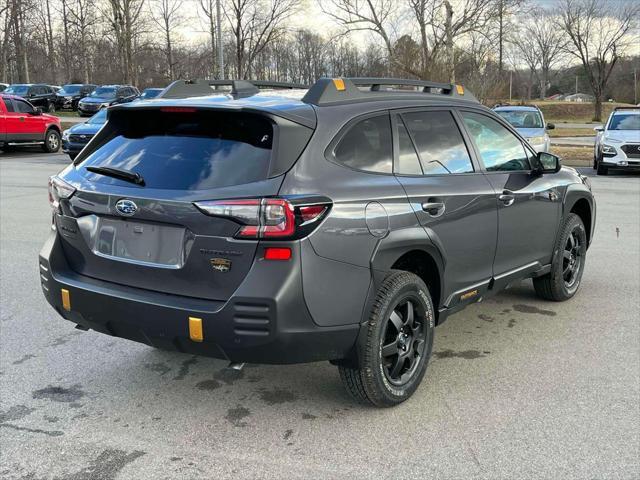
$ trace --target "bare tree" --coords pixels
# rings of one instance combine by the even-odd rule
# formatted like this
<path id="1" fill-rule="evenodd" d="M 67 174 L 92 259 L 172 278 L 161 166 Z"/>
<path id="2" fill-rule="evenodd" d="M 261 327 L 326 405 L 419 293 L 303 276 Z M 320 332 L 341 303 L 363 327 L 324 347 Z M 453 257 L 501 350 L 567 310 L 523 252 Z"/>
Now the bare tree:
<path id="1" fill-rule="evenodd" d="M 408 0 L 415 21 L 419 29 L 421 38 L 422 62 L 422 71 L 420 76 L 424 78 L 429 77 L 443 49 L 446 49 L 448 67 L 446 76 L 451 80 L 455 80 L 455 41 L 464 35 L 482 30 L 496 14 L 489 0 L 463 0 L 451 3 L 447 0 Z"/>
<path id="2" fill-rule="evenodd" d="M 217 26 L 216 28 L 217 17 L 216 4 L 217 0 L 199 0 L 199 5 L 206 18 L 207 35 L 208 34 L 211 47 L 211 71 L 215 77 L 217 69 L 216 65 L 218 60 L 216 51 L 217 43 Z M 218 78 L 223 78 L 223 72 L 217 72 Z"/>
<path id="3" fill-rule="evenodd" d="M 397 19 L 398 0 L 331 0 L 327 2 L 321 2 L 320 6 L 323 12 L 344 28 L 344 33 L 363 31 L 373 32 L 383 40 L 387 52 L 389 71 L 393 65 L 393 47 L 391 37 L 391 32 Z"/>
<path id="4" fill-rule="evenodd" d="M 602 115 L 602 102 L 607 85 L 615 65 L 628 48 L 632 38 L 636 38 L 631 33 L 640 13 L 640 4 L 617 4 L 614 9 L 611 3 L 600 0 L 564 0 L 559 10 L 560 18 L 559 23 L 569 37 L 569 45 L 568 52 L 580 59 L 591 87 L 595 102 L 594 120 L 601 121 Z"/>
<path id="5" fill-rule="evenodd" d="M 142 13 L 144 4 L 144 0 L 107 0 L 108 4 L 108 8 L 106 14 L 115 37 L 120 63 L 122 79 L 127 83 L 137 83 L 137 72 L 134 54 L 136 47 L 137 37 L 141 34 L 142 20 Z"/>
<path id="6" fill-rule="evenodd" d="M 497 39 L 499 56 L 498 65 L 500 73 L 502 73 L 504 66 L 504 50 L 505 40 L 507 36 L 505 31 L 509 25 L 509 21 L 515 10 L 520 8 L 525 2 L 525 0 L 495 0 L 495 14 L 498 27 L 498 32 Z"/>
<path id="7" fill-rule="evenodd" d="M 558 65 L 566 56 L 567 39 L 564 31 L 558 28 L 554 19 L 548 14 L 541 10 L 536 10 L 533 17 L 521 28 L 513 42 L 517 47 L 520 55 L 527 65 L 539 84 L 539 95 L 542 100 L 546 97 L 546 91 L 549 80 L 550 71 Z"/>
<path id="8" fill-rule="evenodd" d="M 252 72 L 252 67 L 256 57 L 268 46 L 286 34 L 285 23 L 296 11 L 299 5 L 299 0 L 229 0 L 225 7 L 225 14 L 230 24 L 234 40 L 237 74 L 237 78 L 247 78 Z"/>
<path id="9" fill-rule="evenodd" d="M 93 29 L 97 24 L 95 0 L 72 0 L 64 11 L 67 16 L 68 22 L 73 28 L 74 34 L 78 41 L 78 48 L 82 66 L 82 76 L 84 83 L 89 83 L 91 79 L 91 74 L 90 70 L 92 49 L 90 40 Z M 66 43 L 68 44 L 68 33 L 65 34 Z"/>
<path id="10" fill-rule="evenodd" d="M 153 21 L 160 29 L 164 38 L 164 46 L 163 51 L 166 58 L 167 71 L 166 73 L 169 80 L 175 79 L 175 69 L 176 63 L 174 58 L 173 43 L 173 35 L 182 22 L 181 12 L 183 3 L 182 0 L 154 0 L 151 7 L 151 17 Z"/>

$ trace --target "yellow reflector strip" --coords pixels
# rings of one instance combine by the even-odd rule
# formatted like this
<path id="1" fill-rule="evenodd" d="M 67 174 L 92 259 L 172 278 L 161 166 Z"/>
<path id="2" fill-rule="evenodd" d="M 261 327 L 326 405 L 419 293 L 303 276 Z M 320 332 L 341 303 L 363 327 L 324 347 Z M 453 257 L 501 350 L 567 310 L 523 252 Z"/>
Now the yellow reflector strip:
<path id="1" fill-rule="evenodd" d="M 339 78 L 334 78 L 333 81 L 335 87 L 338 91 L 342 91 L 346 90 L 345 84 L 343 79 Z"/>
<path id="2" fill-rule="evenodd" d="M 464 87 L 461 85 L 456 85 L 456 90 L 459 95 L 464 95 Z"/>
<path id="3" fill-rule="evenodd" d="M 189 317 L 189 332 L 191 340 L 197 342 L 202 342 L 203 338 L 202 319 L 195 317 Z"/>
<path id="4" fill-rule="evenodd" d="M 66 289 L 61 289 L 61 293 L 62 303 L 64 310 L 69 311 L 71 310 L 70 292 Z"/>

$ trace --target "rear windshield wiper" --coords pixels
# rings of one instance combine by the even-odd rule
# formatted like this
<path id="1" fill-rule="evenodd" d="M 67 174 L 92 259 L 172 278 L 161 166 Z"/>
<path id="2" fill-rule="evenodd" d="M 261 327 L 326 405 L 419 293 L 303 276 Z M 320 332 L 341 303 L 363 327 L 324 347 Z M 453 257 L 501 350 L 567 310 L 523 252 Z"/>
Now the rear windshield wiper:
<path id="1" fill-rule="evenodd" d="M 145 182 L 142 176 L 138 173 L 137 173 L 122 169 L 110 167 L 91 166 L 87 166 L 86 170 L 94 173 L 112 177 L 120 179 L 141 186 L 145 186 Z"/>

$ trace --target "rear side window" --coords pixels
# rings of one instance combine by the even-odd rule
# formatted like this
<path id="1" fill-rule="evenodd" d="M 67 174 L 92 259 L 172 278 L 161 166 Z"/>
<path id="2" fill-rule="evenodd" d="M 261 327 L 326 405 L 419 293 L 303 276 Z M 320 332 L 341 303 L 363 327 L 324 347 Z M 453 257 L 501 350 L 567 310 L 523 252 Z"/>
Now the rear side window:
<path id="1" fill-rule="evenodd" d="M 201 190 L 248 183 L 267 179 L 272 151 L 273 126 L 270 120 L 257 115 L 223 112 L 161 112 L 155 111 L 140 111 L 114 112 L 108 123 L 111 133 L 106 141 L 97 147 L 78 167 L 91 180 L 100 183 L 132 186 L 120 180 L 88 172 L 83 167 L 92 166 L 114 167 L 138 173 L 144 178 L 147 188 L 179 190 Z"/>
<path id="2" fill-rule="evenodd" d="M 420 112 L 407 113 L 403 115 L 404 120 L 417 148 L 425 175 L 465 173 L 474 171 L 470 157 L 462 136 L 451 113 L 447 111 L 426 111 Z"/>
<path id="3" fill-rule="evenodd" d="M 389 114 L 366 118 L 353 125 L 341 139 L 335 148 L 333 153 L 336 160 L 342 164 L 351 168 L 378 173 L 392 173 L 392 139 Z"/>
<path id="4" fill-rule="evenodd" d="M 509 171 L 530 170 L 530 165 L 527 153 L 521 141 L 505 127 L 495 120 L 485 115 L 469 112 L 461 112 L 467 129 L 475 142 L 487 171 Z"/>
<path id="5" fill-rule="evenodd" d="M 32 106 L 28 103 L 25 101 L 18 99 L 14 99 L 14 104 L 16 108 L 16 111 L 22 113 L 29 113 L 34 111 Z"/>
<path id="6" fill-rule="evenodd" d="M 14 108 L 12 100 L 9 98 L 4 98 L 3 100 L 6 108 L 7 112 L 14 112 Z"/>

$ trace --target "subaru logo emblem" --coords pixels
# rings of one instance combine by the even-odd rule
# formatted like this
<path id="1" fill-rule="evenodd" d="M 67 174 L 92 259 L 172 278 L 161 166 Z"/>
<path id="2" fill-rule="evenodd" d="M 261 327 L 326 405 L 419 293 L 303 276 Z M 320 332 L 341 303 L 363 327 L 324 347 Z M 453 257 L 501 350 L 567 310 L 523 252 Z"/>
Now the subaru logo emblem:
<path id="1" fill-rule="evenodd" d="M 126 199 L 121 199 L 116 203 L 115 208 L 118 213 L 123 216 L 133 216 L 138 209 L 137 205 L 133 201 Z"/>

